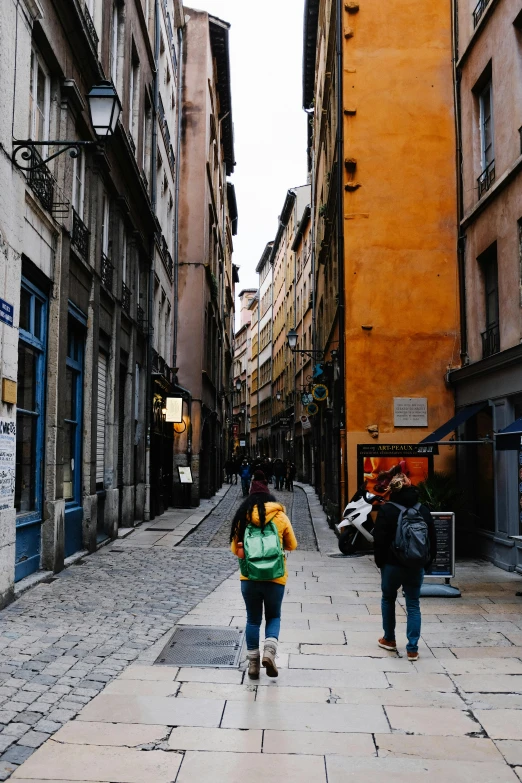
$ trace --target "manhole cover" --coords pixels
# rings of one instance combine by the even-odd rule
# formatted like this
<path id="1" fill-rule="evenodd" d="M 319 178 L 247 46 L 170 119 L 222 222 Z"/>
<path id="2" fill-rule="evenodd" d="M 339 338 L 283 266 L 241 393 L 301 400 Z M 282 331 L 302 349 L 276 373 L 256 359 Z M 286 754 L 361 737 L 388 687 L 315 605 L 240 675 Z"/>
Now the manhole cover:
<path id="1" fill-rule="evenodd" d="M 177 628 L 158 658 L 156 664 L 173 666 L 196 667 L 220 667 L 229 668 L 238 666 L 243 642 L 244 631 L 237 628 L 226 628 L 187 626 Z"/>

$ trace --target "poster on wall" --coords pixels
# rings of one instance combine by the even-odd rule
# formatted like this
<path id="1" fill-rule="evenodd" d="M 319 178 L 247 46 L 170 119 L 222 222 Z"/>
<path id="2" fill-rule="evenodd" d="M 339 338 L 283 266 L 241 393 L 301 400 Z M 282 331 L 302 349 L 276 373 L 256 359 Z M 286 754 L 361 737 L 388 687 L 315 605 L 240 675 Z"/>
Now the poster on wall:
<path id="1" fill-rule="evenodd" d="M 374 494 L 386 495 L 387 485 L 393 473 L 404 472 L 414 485 L 420 483 L 433 472 L 433 457 L 436 452 L 436 446 L 430 444 L 358 444 L 358 487 L 366 481 L 367 490 Z"/>
<path id="2" fill-rule="evenodd" d="M 0 418 L 0 511 L 14 508 L 15 483 L 16 463 L 16 424 L 15 420 L 4 418 Z"/>

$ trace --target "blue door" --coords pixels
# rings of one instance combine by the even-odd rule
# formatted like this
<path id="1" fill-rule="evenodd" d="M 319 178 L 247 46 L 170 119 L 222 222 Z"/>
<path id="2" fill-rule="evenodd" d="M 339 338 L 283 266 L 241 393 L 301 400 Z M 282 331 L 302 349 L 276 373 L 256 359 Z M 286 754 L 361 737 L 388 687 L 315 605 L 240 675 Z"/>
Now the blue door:
<path id="1" fill-rule="evenodd" d="M 83 508 L 82 503 L 82 474 L 81 470 L 82 450 L 84 341 L 86 317 L 70 303 L 69 308 L 68 343 L 65 384 L 64 435 L 64 496 L 66 505 L 65 510 L 65 558 L 82 549 Z"/>
<path id="2" fill-rule="evenodd" d="M 32 573 L 40 568 L 40 555 L 42 514 L 45 414 L 46 340 L 48 302 L 46 296 L 29 281 L 22 277 L 20 305 L 18 360 L 15 507 L 17 512 L 16 531 L 15 582 Z"/>

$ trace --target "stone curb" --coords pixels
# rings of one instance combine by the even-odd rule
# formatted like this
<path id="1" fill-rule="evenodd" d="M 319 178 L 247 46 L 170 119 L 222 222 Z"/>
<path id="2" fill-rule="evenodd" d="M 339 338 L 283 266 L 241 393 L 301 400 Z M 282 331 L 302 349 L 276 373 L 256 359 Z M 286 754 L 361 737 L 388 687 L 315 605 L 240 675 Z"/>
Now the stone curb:
<path id="1" fill-rule="evenodd" d="M 294 481 L 294 485 L 302 489 L 306 494 L 313 526 L 319 551 L 323 555 L 332 552 L 338 552 L 338 545 L 337 538 L 335 534 L 328 525 L 327 518 L 319 500 L 313 487 L 309 485 Z"/>

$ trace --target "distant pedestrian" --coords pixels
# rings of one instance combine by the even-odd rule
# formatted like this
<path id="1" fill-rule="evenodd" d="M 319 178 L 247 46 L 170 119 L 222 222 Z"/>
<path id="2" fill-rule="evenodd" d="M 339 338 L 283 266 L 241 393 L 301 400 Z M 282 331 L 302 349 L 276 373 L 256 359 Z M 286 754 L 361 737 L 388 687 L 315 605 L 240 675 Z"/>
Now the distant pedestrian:
<path id="1" fill-rule="evenodd" d="M 268 483 L 266 479 L 265 474 L 260 470 L 256 470 L 253 475 L 252 481 L 250 489 L 250 494 L 255 494 L 259 492 L 269 494 Z"/>
<path id="2" fill-rule="evenodd" d="M 285 475 L 285 466 L 283 462 L 280 458 L 276 458 L 273 464 L 273 472 L 275 483 L 275 490 L 277 491 L 283 489 L 283 482 Z"/>
<path id="3" fill-rule="evenodd" d="M 405 595 L 407 615 L 407 656 L 410 661 L 418 660 L 418 645 L 421 629 L 420 592 L 425 570 L 435 558 L 437 546 L 435 528 L 432 517 L 427 507 L 420 504 L 418 492 L 406 475 L 400 473 L 392 478 L 389 484 L 390 500 L 379 508 L 374 531 L 374 548 L 376 565 L 381 569 L 383 636 L 377 643 L 382 649 L 397 651 L 395 632 L 396 620 L 395 607 L 398 590 L 402 586 Z"/>
<path id="4" fill-rule="evenodd" d="M 247 461 L 245 459 L 241 466 L 240 473 L 242 489 L 243 496 L 247 496 L 249 494 L 251 475 L 251 469 Z"/>
<path id="5" fill-rule="evenodd" d="M 233 520 L 231 530 L 231 551 L 240 558 L 241 572 L 241 590 L 247 610 L 246 638 L 248 662 L 248 676 L 252 679 L 259 679 L 261 663 L 269 677 L 278 677 L 276 658 L 281 620 L 281 607 L 288 575 L 284 550 L 296 550 L 297 542 L 290 521 L 286 515 L 284 506 L 277 502 L 265 486 L 263 490 L 250 495 L 241 505 Z M 262 660 L 260 650 L 260 631 L 263 615 L 263 607 L 265 616 L 265 638 Z M 255 547 L 261 536 L 264 545 Z"/>
<path id="6" fill-rule="evenodd" d="M 288 460 L 286 464 L 285 488 L 289 491 L 293 492 L 293 482 L 295 478 L 296 469 L 294 463 Z"/>
<path id="7" fill-rule="evenodd" d="M 234 462 L 232 458 L 229 458 L 225 463 L 226 481 L 227 483 L 232 484 L 232 478 L 235 466 Z"/>

